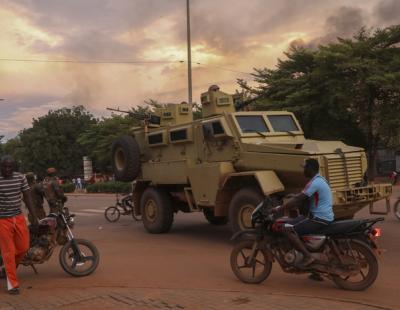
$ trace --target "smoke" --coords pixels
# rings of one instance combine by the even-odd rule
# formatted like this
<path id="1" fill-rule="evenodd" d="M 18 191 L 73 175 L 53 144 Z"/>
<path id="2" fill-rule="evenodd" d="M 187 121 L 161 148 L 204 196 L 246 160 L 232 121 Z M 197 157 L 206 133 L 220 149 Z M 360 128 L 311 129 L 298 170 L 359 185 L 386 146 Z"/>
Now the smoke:
<path id="1" fill-rule="evenodd" d="M 400 1 L 398 0 L 384 0 L 380 2 L 379 2 L 375 8 L 374 9 L 375 16 L 377 19 L 378 24 L 390 25 L 395 24 L 399 24 L 400 22 Z"/>
<path id="2" fill-rule="evenodd" d="M 343 7 L 338 8 L 334 14 L 329 16 L 326 20 L 324 27 L 324 35 L 320 37 L 314 39 L 304 44 L 300 41 L 296 41 L 292 42 L 292 45 L 303 45 L 310 48 L 314 48 L 321 44 L 325 44 L 336 41 L 338 37 L 343 38 L 349 38 L 355 35 L 357 31 L 358 31 L 367 24 L 367 17 L 363 10 L 359 8 L 349 7 Z"/>
<path id="3" fill-rule="evenodd" d="M 302 24 L 306 25 L 310 22 L 304 19 L 304 14 L 311 14 L 318 9 L 313 1 L 293 1 L 285 0 L 281 1 L 259 0 L 249 0 L 245 1 L 235 1 L 234 5 L 229 1 L 192 1 L 192 38 L 195 44 L 202 44 L 217 53 L 228 55 L 237 55 L 258 47 L 263 44 L 268 40 L 276 40 L 277 34 Z M 182 40 L 186 37 L 186 32 L 185 28 L 181 27 L 177 29 L 178 37 Z M 324 5 L 326 1 L 319 2 Z M 177 23 L 178 27 L 182 23 Z"/>

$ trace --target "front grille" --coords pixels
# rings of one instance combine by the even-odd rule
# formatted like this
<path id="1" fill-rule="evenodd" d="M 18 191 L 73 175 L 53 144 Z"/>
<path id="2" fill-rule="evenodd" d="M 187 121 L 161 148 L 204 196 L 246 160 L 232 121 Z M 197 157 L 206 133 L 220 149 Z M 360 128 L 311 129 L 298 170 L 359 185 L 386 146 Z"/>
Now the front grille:
<path id="1" fill-rule="evenodd" d="M 327 178 L 332 188 L 347 188 L 351 187 L 355 184 L 361 182 L 363 178 L 362 163 L 361 155 L 352 156 L 344 154 L 333 157 L 327 158 Z"/>

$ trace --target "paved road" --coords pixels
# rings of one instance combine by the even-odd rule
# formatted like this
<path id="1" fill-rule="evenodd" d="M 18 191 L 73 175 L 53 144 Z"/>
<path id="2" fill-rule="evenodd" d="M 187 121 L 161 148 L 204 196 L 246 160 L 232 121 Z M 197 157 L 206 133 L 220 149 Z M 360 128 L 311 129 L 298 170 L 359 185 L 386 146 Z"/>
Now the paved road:
<path id="1" fill-rule="evenodd" d="M 77 214 L 75 232 L 77 237 L 86 238 L 94 242 L 101 253 L 101 262 L 99 268 L 92 276 L 84 278 L 74 278 L 64 273 L 58 262 L 58 253 L 55 253 L 49 262 L 38 267 L 39 275 L 35 275 L 28 267 L 20 270 L 23 291 L 21 296 L 9 296 L 0 290 L 0 309 L 31 309 L 35 308 L 88 309 L 126 309 L 206 309 L 281 309 L 333 309 L 339 307 L 350 309 L 376 309 L 378 305 L 383 309 L 400 309 L 399 287 L 400 271 L 399 265 L 400 251 L 399 235 L 400 223 L 390 214 L 381 226 L 383 235 L 380 243 L 385 252 L 380 260 L 380 274 L 374 286 L 364 292 L 348 292 L 337 289 L 329 280 L 322 283 L 309 281 L 305 275 L 284 274 L 276 264 L 269 279 L 259 285 L 247 285 L 238 281 L 231 272 L 229 265 L 229 256 L 232 245 L 229 241 L 231 234 L 228 227 L 217 227 L 209 225 L 201 214 L 177 214 L 171 233 L 162 235 L 151 235 L 146 233 L 141 223 L 134 222 L 130 217 L 122 217 L 118 223 L 110 224 L 104 219 L 103 209 L 114 202 L 114 195 L 71 195 L 68 204 L 71 210 Z M 363 210 L 358 216 L 363 217 L 370 216 Z M 395 197 L 400 196 L 400 189 L 396 188 Z"/>

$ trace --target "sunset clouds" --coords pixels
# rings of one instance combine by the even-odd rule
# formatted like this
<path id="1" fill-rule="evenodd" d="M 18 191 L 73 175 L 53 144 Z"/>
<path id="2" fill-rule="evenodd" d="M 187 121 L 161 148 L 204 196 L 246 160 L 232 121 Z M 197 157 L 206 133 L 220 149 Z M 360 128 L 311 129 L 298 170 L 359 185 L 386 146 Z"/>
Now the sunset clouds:
<path id="1" fill-rule="evenodd" d="M 37 117 L 52 109 L 81 103 L 97 115 L 108 115 L 105 106 L 130 107 L 150 98 L 165 102 L 179 102 L 187 99 L 187 64 L 178 62 L 186 59 L 186 25 L 184 0 L 14 0 L 0 0 L 0 58 L 100 61 L 156 61 L 156 63 L 138 64 L 101 64 L 0 62 L 0 98 L 7 99 L 0 102 L 0 132 L 10 138 L 25 127 L 29 127 L 32 117 Z M 192 26 L 194 100 L 199 101 L 199 94 L 211 84 L 219 84 L 225 91 L 234 92 L 237 78 L 252 78 L 248 75 L 238 72 L 251 72 L 254 67 L 271 67 L 293 41 L 310 46 L 328 42 L 339 36 L 349 36 L 363 26 L 374 27 L 400 23 L 400 1 L 394 0 L 317 1 L 305 0 L 276 1 L 270 0 L 191 0 Z"/>

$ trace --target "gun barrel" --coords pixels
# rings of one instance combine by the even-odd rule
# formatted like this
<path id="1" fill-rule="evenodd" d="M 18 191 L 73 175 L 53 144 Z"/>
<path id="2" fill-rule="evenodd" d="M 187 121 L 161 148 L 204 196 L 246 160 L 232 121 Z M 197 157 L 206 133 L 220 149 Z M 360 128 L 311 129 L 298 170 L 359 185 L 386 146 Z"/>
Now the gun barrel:
<path id="1" fill-rule="evenodd" d="M 159 125 L 161 121 L 161 119 L 159 116 L 151 114 L 152 113 L 145 114 L 137 113 L 130 111 L 120 110 L 119 108 L 117 109 L 106 107 L 107 110 L 115 111 L 117 112 L 126 113 L 130 116 L 135 118 L 139 120 L 147 120 L 151 123 Z"/>
<path id="2" fill-rule="evenodd" d="M 123 110 L 118 109 L 120 108 L 117 109 L 106 107 L 107 110 L 115 111 L 117 112 L 126 113 L 130 114 L 134 112 L 132 112 Z"/>

